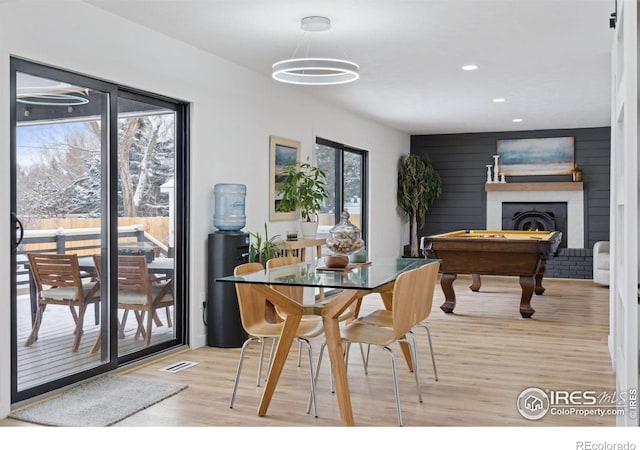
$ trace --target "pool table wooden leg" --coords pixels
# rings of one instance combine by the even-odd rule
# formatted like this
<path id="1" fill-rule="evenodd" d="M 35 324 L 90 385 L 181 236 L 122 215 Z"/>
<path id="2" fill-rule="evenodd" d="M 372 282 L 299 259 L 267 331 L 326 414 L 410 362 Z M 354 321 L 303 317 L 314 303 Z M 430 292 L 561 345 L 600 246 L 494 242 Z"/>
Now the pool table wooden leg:
<path id="1" fill-rule="evenodd" d="M 476 292 L 480 290 L 481 284 L 481 279 L 479 274 L 472 274 L 472 283 L 469 287 L 472 291 Z"/>
<path id="2" fill-rule="evenodd" d="M 445 297 L 445 302 L 439 307 L 446 313 L 452 313 L 455 307 L 456 301 L 455 293 L 453 287 L 453 283 L 457 277 L 457 274 L 447 273 L 443 273 L 441 276 L 441 287 Z"/>
<path id="3" fill-rule="evenodd" d="M 545 262 L 543 261 L 540 268 L 539 269 L 535 276 L 535 292 L 537 295 L 541 295 L 544 293 L 545 289 L 542 285 L 542 281 L 545 271 Z"/>
<path id="4" fill-rule="evenodd" d="M 519 280 L 522 289 L 522 293 L 520 307 L 520 313 L 523 318 L 529 318 L 536 312 L 530 305 L 533 294 L 536 281 L 534 277 L 521 276 Z"/>

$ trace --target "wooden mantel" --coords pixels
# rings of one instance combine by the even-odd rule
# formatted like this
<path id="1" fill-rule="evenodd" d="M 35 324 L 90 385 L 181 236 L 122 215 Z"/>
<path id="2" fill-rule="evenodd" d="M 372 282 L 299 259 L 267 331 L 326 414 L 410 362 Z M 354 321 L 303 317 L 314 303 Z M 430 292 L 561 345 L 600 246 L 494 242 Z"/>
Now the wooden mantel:
<path id="1" fill-rule="evenodd" d="M 583 182 L 545 182 L 523 183 L 508 183 L 485 183 L 485 192 L 508 191 L 583 191 Z"/>

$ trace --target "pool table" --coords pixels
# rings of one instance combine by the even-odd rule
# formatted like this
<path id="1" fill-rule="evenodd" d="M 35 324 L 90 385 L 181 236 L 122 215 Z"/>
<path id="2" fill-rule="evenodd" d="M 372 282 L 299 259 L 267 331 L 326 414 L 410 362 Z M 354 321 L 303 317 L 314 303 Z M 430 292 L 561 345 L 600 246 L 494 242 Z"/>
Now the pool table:
<path id="1" fill-rule="evenodd" d="M 421 248 L 425 257 L 440 259 L 441 287 L 445 296 L 445 301 L 440 308 L 447 313 L 452 313 L 455 307 L 456 299 L 453 284 L 458 274 L 471 274 L 473 282 L 469 288 L 473 291 L 479 291 L 481 284 L 480 275 L 518 276 L 522 291 L 520 306 L 520 313 L 523 318 L 530 318 L 536 311 L 530 306 L 533 293 L 540 295 L 546 290 L 541 286 L 547 258 L 556 254 L 563 233 L 556 231 L 462 230 L 453 232 L 423 237 L 421 241 Z"/>

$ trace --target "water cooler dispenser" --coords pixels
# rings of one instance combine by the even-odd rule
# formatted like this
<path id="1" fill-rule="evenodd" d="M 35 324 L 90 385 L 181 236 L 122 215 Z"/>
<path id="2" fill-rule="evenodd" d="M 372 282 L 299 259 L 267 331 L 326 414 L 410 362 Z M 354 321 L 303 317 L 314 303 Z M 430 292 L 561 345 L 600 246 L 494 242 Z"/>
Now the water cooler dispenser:
<path id="1" fill-rule="evenodd" d="M 249 234 L 241 231 L 245 224 L 244 206 L 246 186 L 237 184 L 216 184 L 214 190 L 215 200 L 214 225 L 218 230 L 208 235 L 207 261 L 208 265 L 207 300 L 207 342 L 209 346 L 226 348 L 241 347 L 247 337 L 241 323 L 235 285 L 231 283 L 221 283 L 215 282 L 216 278 L 233 275 L 234 270 L 238 265 L 248 262 L 249 246 L 250 238 Z"/>

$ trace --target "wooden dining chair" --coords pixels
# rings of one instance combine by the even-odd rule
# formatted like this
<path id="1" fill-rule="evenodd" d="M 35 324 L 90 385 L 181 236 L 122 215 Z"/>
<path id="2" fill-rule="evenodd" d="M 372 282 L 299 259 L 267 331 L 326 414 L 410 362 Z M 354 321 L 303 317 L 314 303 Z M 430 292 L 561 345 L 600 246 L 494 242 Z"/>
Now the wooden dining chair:
<path id="1" fill-rule="evenodd" d="M 438 376 L 430 329 L 427 320 L 431 313 L 440 264 L 438 261 L 424 266 L 420 269 L 426 281 L 423 292 L 422 299 L 418 305 L 418 321 L 411 332 L 417 328 L 422 328 L 425 330 L 431 358 L 435 381 L 438 381 Z M 419 370 L 418 365 L 418 361 L 416 358 L 416 366 L 415 370 Z"/>
<path id="2" fill-rule="evenodd" d="M 302 303 L 303 299 L 304 288 L 302 286 L 272 285 L 272 287 L 285 295 Z M 296 256 L 285 256 L 281 257 L 277 257 L 267 260 L 266 265 L 267 269 L 282 267 L 299 263 L 301 262 L 300 258 Z M 321 317 L 317 315 L 312 315 L 304 314 L 301 320 L 305 321 L 307 320 L 316 321 L 321 323 L 322 321 Z M 280 320 L 284 320 L 286 316 L 281 309 L 274 305 L 274 309 Z M 298 367 L 301 363 L 301 356 L 300 347 L 299 345 L 298 362 Z"/>
<path id="3" fill-rule="evenodd" d="M 418 322 L 414 328 L 422 328 L 426 331 L 428 344 L 430 352 L 435 381 L 438 381 L 437 369 L 430 330 L 428 324 L 427 319 L 431 313 L 435 289 L 440 263 L 437 262 L 425 265 L 421 269 L 425 277 L 426 283 L 423 294 L 423 300 L 419 303 L 418 318 Z M 393 322 L 391 310 L 378 309 L 365 316 L 360 318 L 361 321 L 372 325 L 391 327 Z M 366 361 L 368 362 L 368 350 Z M 419 370 L 417 366 L 414 370 Z M 365 373 L 366 371 L 366 362 L 365 364 Z"/>
<path id="4" fill-rule="evenodd" d="M 84 318 L 87 305 L 100 302 L 100 287 L 98 282 L 81 277 L 81 273 L 79 269 L 78 258 L 77 254 L 49 254 L 29 253 L 27 256 L 37 292 L 37 310 L 31 333 L 26 341 L 24 346 L 31 346 L 37 339 L 43 316 L 47 305 L 61 305 L 69 307 L 75 324 L 72 352 L 76 352 L 80 344 L 83 331 Z"/>
<path id="5" fill-rule="evenodd" d="M 284 326 L 284 322 L 275 322 L 267 320 L 266 314 L 268 301 L 263 294 L 258 293 L 251 285 L 242 283 L 235 283 L 241 321 L 243 327 L 248 336 L 242 347 L 235 377 L 229 408 L 233 408 L 239 380 L 246 351 L 251 342 L 269 340 L 273 341 L 279 339 Z M 323 330 L 322 321 L 306 320 L 301 320 L 296 333 L 296 339 L 306 344 L 308 349 L 311 391 L 314 407 L 314 414 L 317 418 L 317 409 L 315 399 L 314 372 L 311 347 L 309 340 L 322 334 Z M 262 264 L 254 262 L 239 265 L 234 270 L 234 276 L 240 276 L 264 270 Z M 262 361 L 262 354 L 259 360 L 258 379 L 259 384 Z M 300 305 L 300 313 L 302 310 L 302 305 Z"/>
<path id="6" fill-rule="evenodd" d="M 359 318 L 347 325 L 341 329 L 341 339 L 347 345 L 355 343 L 381 347 L 390 355 L 396 404 L 398 424 L 402 427 L 403 423 L 399 392 L 396 363 L 394 353 L 390 346 L 398 342 L 405 342 L 409 345 L 412 364 L 416 367 L 416 360 L 415 337 L 410 333 L 413 327 L 418 323 L 420 310 L 419 304 L 423 299 L 427 282 L 421 267 L 401 273 L 394 283 L 391 315 L 392 322 L 390 327 L 371 324 Z M 418 393 L 419 401 L 422 402 L 418 370 L 414 370 L 414 376 Z M 406 339 L 408 334 L 412 339 Z"/>

